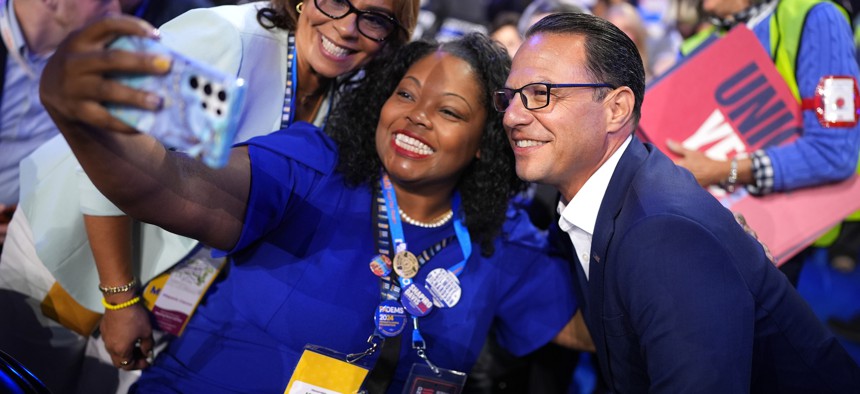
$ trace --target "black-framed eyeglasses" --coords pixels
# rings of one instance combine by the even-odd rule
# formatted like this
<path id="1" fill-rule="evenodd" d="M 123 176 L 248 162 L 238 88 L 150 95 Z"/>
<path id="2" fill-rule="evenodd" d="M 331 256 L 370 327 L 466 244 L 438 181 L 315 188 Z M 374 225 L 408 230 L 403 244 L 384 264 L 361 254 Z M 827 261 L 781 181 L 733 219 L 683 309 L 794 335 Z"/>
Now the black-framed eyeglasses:
<path id="1" fill-rule="evenodd" d="M 323 14 L 332 19 L 341 19 L 352 13 L 356 14 L 357 18 L 356 22 L 358 30 L 361 34 L 372 40 L 379 42 L 385 41 L 390 34 L 399 27 L 403 28 L 395 18 L 382 12 L 361 10 L 357 8 L 348 0 L 314 0 L 315 5 Z"/>
<path id="2" fill-rule="evenodd" d="M 613 85 L 602 83 L 557 84 L 545 83 L 530 83 L 518 89 L 505 88 L 499 89 L 493 92 L 493 102 L 495 109 L 499 112 L 505 112 L 514 96 L 519 93 L 524 106 L 527 110 L 534 110 L 543 108 L 548 106 L 550 102 L 551 89 L 556 88 L 572 88 L 577 87 L 600 88 L 608 88 L 615 89 Z"/>

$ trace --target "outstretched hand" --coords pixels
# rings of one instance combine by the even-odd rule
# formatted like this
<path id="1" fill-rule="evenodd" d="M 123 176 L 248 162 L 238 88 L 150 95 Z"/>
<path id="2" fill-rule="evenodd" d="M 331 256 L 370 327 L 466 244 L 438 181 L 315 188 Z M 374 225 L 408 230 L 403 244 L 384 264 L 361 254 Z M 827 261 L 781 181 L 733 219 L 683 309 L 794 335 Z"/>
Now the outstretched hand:
<path id="1" fill-rule="evenodd" d="M 128 87 L 107 77 L 113 73 L 165 74 L 170 68 L 170 59 L 156 55 L 106 49 L 107 45 L 120 36 L 131 35 L 158 38 L 158 31 L 145 21 L 130 16 L 114 15 L 100 20 L 67 37 L 52 56 L 42 74 L 40 85 L 40 98 L 47 111 L 58 125 L 69 124 L 84 124 L 107 130 L 129 133 L 136 132 L 132 128 L 109 114 L 103 103 L 114 103 L 154 110 L 160 108 L 161 98 L 156 95 Z"/>
<path id="2" fill-rule="evenodd" d="M 711 159 L 701 152 L 684 148 L 680 143 L 672 140 L 667 140 L 667 146 L 671 152 L 679 156 L 675 161 L 676 164 L 690 171 L 694 176 L 699 184 L 704 187 L 718 184 L 725 179 L 728 172 L 729 162 L 721 161 Z"/>

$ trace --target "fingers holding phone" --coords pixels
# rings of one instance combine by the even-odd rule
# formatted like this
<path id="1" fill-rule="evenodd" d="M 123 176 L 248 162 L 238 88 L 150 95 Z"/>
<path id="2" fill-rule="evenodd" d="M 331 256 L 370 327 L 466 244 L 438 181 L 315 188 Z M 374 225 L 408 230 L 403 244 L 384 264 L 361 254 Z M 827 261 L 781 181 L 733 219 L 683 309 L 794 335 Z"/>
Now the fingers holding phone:
<path id="1" fill-rule="evenodd" d="M 43 72 L 40 84 L 40 99 L 56 123 L 86 124 L 115 131 L 134 132 L 133 128 L 117 120 L 109 114 L 103 103 L 114 102 L 146 108 L 157 107 L 158 100 L 151 95 L 125 86 L 109 77 L 117 72 L 151 74 L 163 74 L 170 70 L 170 60 L 150 54 L 111 50 L 106 47 L 119 36 L 138 36 L 158 39 L 157 30 L 143 20 L 128 16 L 114 15 L 95 22 L 79 31 L 68 36 L 52 56 Z"/>

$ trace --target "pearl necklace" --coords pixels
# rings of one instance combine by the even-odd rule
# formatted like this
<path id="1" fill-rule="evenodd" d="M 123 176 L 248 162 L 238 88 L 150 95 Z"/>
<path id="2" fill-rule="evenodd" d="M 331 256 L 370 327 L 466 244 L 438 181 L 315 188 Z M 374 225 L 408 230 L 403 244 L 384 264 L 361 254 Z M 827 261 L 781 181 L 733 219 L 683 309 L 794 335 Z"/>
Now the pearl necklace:
<path id="1" fill-rule="evenodd" d="M 434 221 L 428 223 L 416 220 L 407 215 L 399 206 L 398 208 L 399 214 L 403 220 L 409 224 L 420 227 L 427 228 L 436 228 L 441 226 L 447 223 L 453 216 L 453 211 L 449 209 L 447 212 Z"/>

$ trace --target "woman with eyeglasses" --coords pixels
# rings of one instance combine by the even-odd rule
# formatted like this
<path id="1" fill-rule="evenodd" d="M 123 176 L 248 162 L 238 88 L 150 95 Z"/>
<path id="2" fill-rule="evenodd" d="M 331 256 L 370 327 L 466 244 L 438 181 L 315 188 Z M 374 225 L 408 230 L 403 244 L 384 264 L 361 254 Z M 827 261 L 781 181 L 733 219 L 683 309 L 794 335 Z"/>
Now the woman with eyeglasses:
<path id="1" fill-rule="evenodd" d="M 160 30 L 160 39 L 166 45 L 187 56 L 244 79 L 247 85 L 246 104 L 239 119 L 237 142 L 287 127 L 298 120 L 323 126 L 337 96 L 347 90 L 350 81 L 369 60 L 382 54 L 393 52 L 408 42 L 417 17 L 420 0 L 274 0 L 247 4 L 193 10 L 165 24 Z M 132 220 L 100 194 L 85 175 L 70 168 L 50 169 L 69 172 L 64 185 L 44 185 L 59 197 L 54 201 L 43 201 L 51 206 L 33 206 L 31 216 L 48 215 L 58 209 L 86 212 L 73 223 L 29 219 L 31 223 L 51 223 L 49 228 L 32 228 L 36 241 L 44 245 L 72 245 L 67 252 L 52 250 L 51 256 L 64 256 L 61 261 L 27 263 L 33 266 L 46 265 L 62 286 L 85 308 L 105 314 L 100 322 L 101 334 L 113 365 L 124 370 L 140 369 L 148 366 L 153 346 L 151 316 L 142 303 L 133 301 L 146 281 L 174 266 L 197 246 L 197 242 L 145 224 L 140 231 L 140 241 L 132 246 Z M 93 86 L 109 84 L 95 61 L 83 61 L 70 85 L 54 87 L 78 98 L 93 94 Z M 64 141 L 58 141 L 40 152 L 51 157 L 70 154 Z M 73 109 L 85 116 L 104 111 L 104 106 L 97 104 Z M 88 43 L 100 51 L 117 35 L 113 34 Z M 87 248 L 84 227 L 93 253 L 80 253 L 81 248 Z M 97 267 L 97 273 L 91 269 L 93 259 Z M 74 105 L 75 101 L 69 100 L 62 105 Z M 133 250 L 143 254 L 135 258 Z M 104 309 L 102 303 L 113 306 Z"/>
<path id="2" fill-rule="evenodd" d="M 46 86 L 61 85 L 75 76 L 68 63 L 91 55 L 76 45 L 78 39 L 97 34 L 118 20 L 92 26 L 59 50 L 46 69 L 42 99 L 88 173 L 107 194 L 130 214 L 227 251 L 231 257 L 229 274 L 210 293 L 181 336 L 144 373 L 136 388 L 141 392 L 310 392 L 317 389 L 356 393 L 367 371 L 355 371 L 356 364 L 371 369 L 364 387 L 373 393 L 399 393 L 406 386 L 414 393 L 417 372 L 463 379 L 476 359 L 490 328 L 495 329 L 499 343 L 520 356 L 567 332 L 585 333 L 570 323 L 575 310 L 569 269 L 564 260 L 548 257 L 545 243 L 522 211 L 508 210 L 509 197 L 523 185 L 515 176 L 513 158 L 501 126 L 501 114 L 493 110 L 491 88 L 503 84 L 511 63 L 505 51 L 485 36 L 476 34 L 438 46 L 422 42 L 410 43 L 393 56 L 368 65 L 367 77 L 336 107 L 325 131 L 302 122 L 234 148 L 227 167 L 216 171 L 176 153 L 114 121 L 69 110 L 67 93 L 52 91 Z M 327 386 L 318 379 L 327 373 L 351 381 L 353 385 Z M 143 97 L 128 90 L 109 99 L 139 104 Z M 122 25 L 125 32 L 142 35 L 148 32 L 135 25 Z M 152 72 L 155 67 L 145 63 L 134 69 Z M 102 101 L 110 97 L 95 94 L 89 100 Z M 73 99 L 81 106 L 88 100 Z"/>

